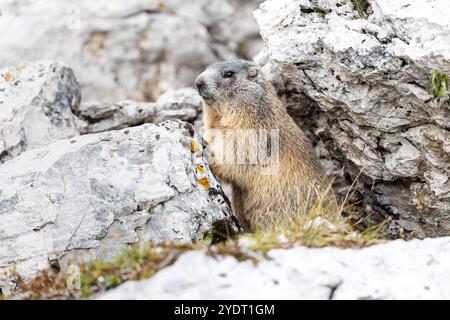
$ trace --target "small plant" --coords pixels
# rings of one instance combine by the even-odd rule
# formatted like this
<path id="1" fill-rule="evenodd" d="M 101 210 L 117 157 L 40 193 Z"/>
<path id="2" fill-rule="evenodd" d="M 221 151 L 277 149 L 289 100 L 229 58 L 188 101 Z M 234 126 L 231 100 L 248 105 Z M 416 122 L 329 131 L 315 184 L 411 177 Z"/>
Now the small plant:
<path id="1" fill-rule="evenodd" d="M 252 250 L 264 253 L 275 248 L 289 248 L 297 246 L 318 247 L 322 247 L 329 246 L 345 248 L 359 248 L 385 242 L 383 238 L 383 232 L 385 227 L 384 223 L 368 228 L 361 232 L 358 231 L 357 224 L 352 222 L 348 219 L 341 218 L 337 219 L 325 219 L 319 210 L 314 210 L 310 216 L 302 216 L 282 228 L 269 232 L 257 232 L 253 234 L 244 235 Z"/>
<path id="2" fill-rule="evenodd" d="M 367 0 L 351 0 L 355 10 L 358 12 L 359 16 L 363 18 L 367 18 L 368 14 L 367 13 L 367 9 L 369 8 L 369 4 Z"/>
<path id="3" fill-rule="evenodd" d="M 172 264 L 182 252 L 193 249 L 195 246 L 184 245 L 164 244 L 158 246 L 151 242 L 143 244 L 137 244 L 126 250 L 115 259 L 108 261 L 99 260 L 80 265 L 80 288 L 69 289 L 68 284 L 68 278 L 70 275 L 64 272 L 55 272 L 50 269 L 43 271 L 28 283 L 23 282 L 18 276 L 15 282 L 18 284 L 19 294 L 25 294 L 22 299 L 63 299 L 86 298 L 117 286 L 125 281 L 145 279 L 150 277 L 155 273 L 161 269 Z M 9 298 L 0 295 L 0 299 Z"/>
<path id="4" fill-rule="evenodd" d="M 320 15 L 319 16 L 323 19 L 324 19 L 327 13 L 326 11 L 320 8 L 316 7 L 312 10 L 316 13 Z"/>
<path id="5" fill-rule="evenodd" d="M 435 99 L 439 101 L 440 100 L 448 94 L 449 77 L 447 73 L 444 73 L 438 70 L 434 70 L 431 75 L 431 77 L 427 85 L 427 89 L 430 94 L 432 94 Z"/>
<path id="6" fill-rule="evenodd" d="M 301 209 L 297 217 L 283 226 L 271 231 L 260 231 L 253 234 L 242 235 L 249 244 L 252 250 L 264 253 L 274 248 L 288 248 L 296 246 L 320 247 L 331 246 L 346 248 L 358 248 L 384 242 L 383 235 L 385 224 L 384 222 L 372 227 L 367 228 L 363 232 L 358 231 L 358 225 L 361 221 L 352 222 L 351 217 L 347 218 L 343 218 L 343 212 L 352 212 L 352 207 L 348 202 L 348 198 L 353 187 L 359 176 L 359 174 L 350 187 L 346 196 L 338 204 L 332 195 L 331 186 L 325 191 L 318 195 L 317 200 L 311 201 L 312 205 Z"/>

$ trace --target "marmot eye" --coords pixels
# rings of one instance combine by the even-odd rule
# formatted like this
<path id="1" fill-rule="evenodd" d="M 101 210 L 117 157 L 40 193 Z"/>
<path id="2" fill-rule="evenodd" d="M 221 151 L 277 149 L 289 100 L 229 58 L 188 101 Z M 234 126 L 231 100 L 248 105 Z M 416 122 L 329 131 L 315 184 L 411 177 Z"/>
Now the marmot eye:
<path id="1" fill-rule="evenodd" d="M 234 74 L 234 72 L 232 71 L 228 71 L 224 73 L 223 77 L 226 78 L 231 78 Z"/>

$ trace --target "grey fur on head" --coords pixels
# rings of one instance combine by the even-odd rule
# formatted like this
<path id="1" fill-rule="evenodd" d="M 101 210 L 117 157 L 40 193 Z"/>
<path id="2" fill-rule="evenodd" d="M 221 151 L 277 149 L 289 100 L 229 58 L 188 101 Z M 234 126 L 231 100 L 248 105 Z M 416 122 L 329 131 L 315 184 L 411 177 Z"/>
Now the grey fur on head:
<path id="1" fill-rule="evenodd" d="M 249 61 L 243 60 L 234 60 L 215 63 L 211 65 L 203 72 L 199 75 L 195 81 L 196 86 L 199 93 L 202 97 L 205 103 L 210 104 L 221 103 L 225 102 L 229 105 L 233 106 L 244 105 L 253 105 L 265 97 L 266 91 L 265 81 L 258 66 Z"/>

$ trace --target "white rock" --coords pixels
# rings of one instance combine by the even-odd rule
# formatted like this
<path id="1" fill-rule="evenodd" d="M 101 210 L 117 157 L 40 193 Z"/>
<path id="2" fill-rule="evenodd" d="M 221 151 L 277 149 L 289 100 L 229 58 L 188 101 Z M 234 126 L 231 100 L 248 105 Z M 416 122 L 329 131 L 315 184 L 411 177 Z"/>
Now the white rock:
<path id="1" fill-rule="evenodd" d="M 425 89 L 434 69 L 450 74 L 450 17 L 447 13 L 448 0 L 417 1 L 409 0 L 394 1 L 384 0 L 369 0 L 368 19 L 360 19 L 349 0 L 267 0 L 255 13 L 265 45 L 264 54 L 266 58 L 260 61 L 269 77 L 277 80 L 280 76 L 298 92 L 317 102 L 321 112 L 316 123 L 326 123 L 320 134 L 334 144 L 329 150 L 333 157 L 340 157 L 344 166 L 349 160 L 367 176 L 366 199 L 376 199 L 374 205 L 415 225 L 414 230 L 417 234 L 433 236 L 450 234 L 449 211 L 435 213 L 435 205 L 445 209 L 450 201 L 450 170 L 449 164 L 450 136 L 450 100 L 448 95 L 440 101 L 435 100 Z M 422 201 L 413 199 L 412 184 L 419 181 L 428 185 L 433 201 L 419 209 L 410 204 Z M 327 14 L 321 15 L 313 10 L 319 8 L 325 10 Z M 336 145 L 339 153 L 332 149 Z"/>
<path id="2" fill-rule="evenodd" d="M 0 69 L 0 163 L 16 156 L 26 149 L 44 145 L 52 141 L 77 135 L 83 124 L 73 113 L 72 109 L 77 108 L 81 98 L 80 91 L 72 70 L 55 62 L 43 61 L 29 64 L 19 64 L 14 67 Z"/>
<path id="3" fill-rule="evenodd" d="M 82 133 L 88 133 L 99 132 L 123 128 L 144 123 L 160 123 L 169 120 L 173 120 L 177 119 L 193 123 L 199 119 L 202 111 L 202 102 L 200 97 L 194 89 L 190 88 L 183 88 L 176 90 L 169 90 L 158 98 L 156 102 L 123 101 L 115 103 L 104 103 L 95 101 L 83 102 L 77 112 L 82 119 L 88 123 L 82 131 Z"/>
<path id="4" fill-rule="evenodd" d="M 238 262 L 235 258 L 230 256 L 215 258 L 208 256 L 202 251 L 193 251 L 181 255 L 175 264 L 160 271 L 150 279 L 139 281 L 129 281 L 101 295 L 97 299 L 446 299 L 450 298 L 450 275 L 448 268 L 450 257 L 447 253 L 450 248 L 450 240 L 447 238 L 406 241 L 401 240 L 361 249 L 322 248 L 316 249 L 301 247 L 272 250 L 268 253 L 268 259 L 255 264 L 250 261 Z"/>
<path id="5" fill-rule="evenodd" d="M 188 88 L 168 91 L 155 102 L 124 101 L 113 103 L 91 101 L 80 103 L 80 88 L 71 69 L 59 63 L 50 61 L 38 61 L 30 63 L 20 64 L 14 67 L 0 69 L 0 134 L 0 163 L 4 162 L 15 157 L 26 150 L 46 145 L 59 139 L 76 136 L 80 134 L 91 133 L 120 129 L 145 123 L 159 123 L 169 120 L 179 119 L 193 123 L 200 118 L 201 110 L 201 99 L 194 89 Z"/>
<path id="6" fill-rule="evenodd" d="M 201 143 L 189 123 L 169 121 L 159 125 L 144 125 L 127 129 L 96 134 L 89 134 L 54 142 L 44 147 L 29 150 L 0 166 L 0 287 L 5 293 L 11 288 L 10 275 L 13 267 L 26 280 L 56 261 L 65 269 L 70 262 L 85 258 L 109 258 L 128 245 L 140 241 L 152 240 L 158 242 L 167 240 L 184 243 L 200 240 L 208 233 L 212 232 L 217 224 L 228 223 L 232 230 L 237 230 L 228 205 L 220 187 L 211 173 L 201 150 Z M 192 144 L 196 144 L 196 152 L 191 152 Z"/>
<path id="7" fill-rule="evenodd" d="M 330 232 L 336 232 L 337 230 L 337 226 L 332 223 L 328 220 L 319 216 L 311 220 L 307 221 L 304 226 L 304 229 L 310 229 L 315 230 L 323 228 L 324 229 L 329 231 Z"/>
<path id="8" fill-rule="evenodd" d="M 83 99 L 110 102 L 125 100 L 148 100 L 153 101 L 161 94 L 170 89 L 192 86 L 197 75 L 208 65 L 219 60 L 236 58 L 238 50 L 240 54 L 252 54 L 251 49 L 244 48 L 248 41 L 256 45 L 261 42 L 257 32 L 258 28 L 251 15 L 244 15 L 235 20 L 235 15 L 248 8 L 255 8 L 258 1 L 252 0 L 243 4 L 239 1 L 213 0 L 197 0 L 193 1 L 177 0 L 150 0 L 146 1 L 136 0 L 125 1 L 121 0 L 73 0 L 69 1 L 51 0 L 2 0 L 0 4 L 0 26 L 2 30 L 2 40 L 0 44 L 0 67 L 33 60 L 48 59 L 60 61 L 72 67 L 81 85 Z M 238 25 L 245 25 L 245 29 L 239 29 Z"/>

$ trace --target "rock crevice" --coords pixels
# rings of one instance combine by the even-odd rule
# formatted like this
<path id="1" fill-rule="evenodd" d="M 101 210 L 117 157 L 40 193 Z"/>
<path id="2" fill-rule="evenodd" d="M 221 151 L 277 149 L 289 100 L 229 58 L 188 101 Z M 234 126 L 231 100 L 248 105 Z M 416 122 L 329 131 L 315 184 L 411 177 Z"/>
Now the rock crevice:
<path id="1" fill-rule="evenodd" d="M 288 85 L 293 93 L 307 96 L 320 111 L 315 113 L 315 120 L 305 120 L 313 123 L 316 133 L 307 127 L 313 140 L 325 146 L 325 161 L 337 161 L 336 166 L 344 166 L 349 180 L 353 180 L 361 169 L 366 206 L 370 206 L 374 214 L 399 217 L 400 226 L 420 237 L 446 235 L 450 234 L 450 214 L 449 208 L 450 176 L 449 157 L 450 133 L 449 129 L 450 101 L 448 94 L 439 100 L 427 91 L 427 85 L 434 71 L 450 74 L 450 16 L 443 14 L 445 4 L 438 0 L 428 2 L 371 0 L 366 19 L 362 19 L 350 0 L 304 1 L 268 0 L 255 13 L 265 45 L 264 53 L 259 55 L 259 61 L 270 78 L 274 79 L 281 94 Z M 300 125 L 305 124 L 300 105 L 292 113 L 298 116 Z M 324 12 L 313 10 L 319 5 Z M 288 98 L 288 106 L 296 103 Z"/>

